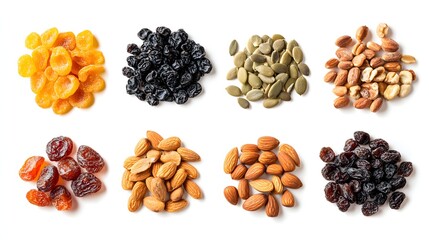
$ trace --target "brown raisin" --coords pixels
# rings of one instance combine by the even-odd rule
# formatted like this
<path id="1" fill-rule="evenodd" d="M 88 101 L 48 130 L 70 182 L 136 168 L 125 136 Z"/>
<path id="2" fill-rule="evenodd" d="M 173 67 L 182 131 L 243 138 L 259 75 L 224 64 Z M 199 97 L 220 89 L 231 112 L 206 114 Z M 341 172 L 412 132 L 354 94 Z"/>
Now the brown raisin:
<path id="1" fill-rule="evenodd" d="M 37 182 L 37 186 L 38 190 L 45 192 L 47 192 L 53 189 L 57 183 L 59 179 L 59 175 L 58 171 L 56 167 L 52 165 L 50 165 L 43 168 Z"/>
<path id="2" fill-rule="evenodd" d="M 96 176 L 90 173 L 81 173 L 77 179 L 72 181 L 71 187 L 75 196 L 80 197 L 82 197 L 88 194 L 94 193 L 99 191 L 101 188 L 102 183 L 101 182 Z"/>
<path id="3" fill-rule="evenodd" d="M 60 211 L 72 209 L 72 197 L 70 193 L 64 186 L 60 185 L 57 185 L 50 193 L 50 199 L 52 203 L 52 205 L 56 207 L 56 209 Z"/>
<path id="4" fill-rule="evenodd" d="M 51 161 L 58 161 L 67 156 L 72 152 L 73 147 L 73 143 L 71 139 L 67 137 L 61 136 L 54 138 L 47 144 L 46 148 L 46 152 L 48 156 Z"/>
<path id="5" fill-rule="evenodd" d="M 32 156 L 26 160 L 24 164 L 19 171 L 19 174 L 20 178 L 26 181 L 31 181 L 35 180 L 39 171 L 41 167 L 44 162 L 44 158 L 40 156 Z"/>
<path id="6" fill-rule="evenodd" d="M 58 167 L 59 175 L 65 180 L 70 181 L 75 179 L 80 175 L 81 171 L 81 170 L 78 164 L 74 159 L 70 157 L 66 157 L 58 162 Z"/>
<path id="7" fill-rule="evenodd" d="M 89 146 L 81 145 L 78 150 L 77 155 L 77 159 L 78 163 L 81 167 L 86 169 L 88 172 L 93 173 L 99 172 L 104 166 L 104 161 L 102 157 L 93 149 Z"/>
<path id="8" fill-rule="evenodd" d="M 31 190 L 27 192 L 26 197 L 27 199 L 30 203 L 41 207 L 48 206 L 51 204 L 50 199 L 47 193 L 33 189 L 31 189 Z"/>

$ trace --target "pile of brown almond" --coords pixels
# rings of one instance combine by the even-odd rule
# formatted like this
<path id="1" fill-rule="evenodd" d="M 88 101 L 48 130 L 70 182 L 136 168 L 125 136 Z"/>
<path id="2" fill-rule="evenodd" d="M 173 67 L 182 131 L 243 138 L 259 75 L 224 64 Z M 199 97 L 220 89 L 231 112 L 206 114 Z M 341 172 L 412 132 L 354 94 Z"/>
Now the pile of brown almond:
<path id="1" fill-rule="evenodd" d="M 170 212 L 180 211 L 186 207 L 189 203 L 183 198 L 185 190 L 192 198 L 198 199 L 202 199 L 202 193 L 200 188 L 193 180 L 198 177 L 198 170 L 190 163 L 200 161 L 200 156 L 195 152 L 182 146 L 181 138 L 175 137 L 164 138 L 154 131 L 147 131 L 146 137 L 141 139 L 137 144 L 134 151 L 134 155 L 129 157 L 125 160 L 123 165 L 125 169 L 122 180 L 122 188 L 126 190 L 131 190 L 131 194 L 128 201 L 128 209 L 132 212 L 136 211 L 143 206 L 155 212 L 165 211 Z"/>
<path id="2" fill-rule="evenodd" d="M 226 156 L 224 163 L 224 172 L 231 175 L 231 179 L 239 181 L 238 188 L 233 186 L 229 186 L 224 189 L 224 194 L 227 201 L 235 206 L 241 197 L 243 201 L 242 207 L 248 211 L 255 211 L 264 207 L 267 216 L 272 217 L 278 216 L 280 210 L 275 195 L 281 195 L 281 204 L 286 207 L 293 207 L 295 203 L 293 195 L 288 189 L 297 189 L 301 187 L 302 183 L 298 177 L 291 173 L 295 168 L 300 166 L 300 159 L 297 153 L 293 147 L 287 144 L 282 144 L 278 147 L 280 143 L 278 139 L 270 136 L 263 136 L 258 139 L 257 144 L 244 144 L 241 148 L 241 155 L 237 147 L 230 150 Z M 253 194 L 253 190 L 257 191 Z"/>
<path id="3" fill-rule="evenodd" d="M 389 37 L 389 28 L 387 24 L 382 23 L 377 26 L 376 34 L 381 40 L 381 44 L 371 41 L 365 42 L 369 32 L 368 26 L 363 26 L 359 27 L 356 33 L 356 42 L 348 35 L 341 36 L 337 39 L 335 44 L 339 47 L 336 52 L 337 58 L 330 59 L 325 63 L 325 67 L 330 70 L 324 77 L 324 82 L 333 82 L 335 86 L 333 90 L 334 94 L 338 96 L 334 102 L 334 108 L 340 108 L 347 107 L 350 103 L 350 99 L 354 99 L 353 106 L 358 109 L 363 109 L 370 108 L 370 111 L 377 112 L 381 107 L 383 103 L 383 99 L 390 100 L 400 97 L 406 97 L 411 91 L 411 85 L 416 76 L 413 70 L 409 70 L 403 69 L 402 63 L 409 64 L 415 63 L 416 59 L 412 56 L 408 55 L 403 55 L 399 49 L 399 44 Z"/>

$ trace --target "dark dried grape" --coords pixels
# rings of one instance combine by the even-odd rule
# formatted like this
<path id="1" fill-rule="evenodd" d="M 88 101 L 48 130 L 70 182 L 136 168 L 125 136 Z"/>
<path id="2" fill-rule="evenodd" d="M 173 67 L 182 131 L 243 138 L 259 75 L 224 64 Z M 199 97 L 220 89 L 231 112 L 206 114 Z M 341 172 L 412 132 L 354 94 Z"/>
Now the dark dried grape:
<path id="1" fill-rule="evenodd" d="M 385 162 L 388 163 L 395 163 L 400 161 L 401 157 L 400 153 L 394 150 L 388 150 L 382 154 L 380 159 Z"/>
<path id="2" fill-rule="evenodd" d="M 146 28 L 144 28 L 140 30 L 137 35 L 141 40 L 146 40 L 148 36 L 148 35 L 152 33 L 152 31 Z"/>
<path id="3" fill-rule="evenodd" d="M 351 183 L 349 183 L 352 188 L 353 192 L 356 193 L 361 191 L 361 183 L 357 180 L 354 179 L 349 182 Z"/>
<path id="4" fill-rule="evenodd" d="M 367 201 L 368 197 L 367 193 L 363 192 L 364 191 L 359 191 L 361 192 L 356 193 L 356 204 L 361 205 L 365 203 Z"/>
<path id="5" fill-rule="evenodd" d="M 337 202 L 339 197 L 341 193 L 339 192 L 341 191 L 339 187 L 336 183 L 332 182 L 328 182 L 326 185 L 324 190 L 326 199 L 331 202 L 333 203 Z"/>
<path id="6" fill-rule="evenodd" d="M 371 166 L 370 162 L 366 160 L 361 159 L 355 162 L 357 168 L 365 169 L 366 170 L 370 170 Z"/>
<path id="7" fill-rule="evenodd" d="M 391 192 L 391 188 L 392 188 L 390 184 L 387 182 L 383 181 L 376 185 L 376 189 L 380 192 L 386 194 L 390 193 Z"/>
<path id="8" fill-rule="evenodd" d="M 365 182 L 367 183 L 363 183 L 362 190 L 364 192 L 369 193 L 375 190 L 375 184 L 371 182 Z"/>
<path id="9" fill-rule="evenodd" d="M 127 48 L 127 52 L 136 56 L 140 54 L 141 50 L 140 49 L 136 44 L 132 43 L 133 44 L 128 44 Z"/>
<path id="10" fill-rule="evenodd" d="M 369 134 L 363 131 L 357 131 L 355 132 L 354 133 L 354 139 L 360 144 L 368 144 L 370 142 L 370 138 Z"/>
<path id="11" fill-rule="evenodd" d="M 332 164 L 326 164 L 324 168 L 323 168 L 321 172 L 322 172 L 322 176 L 327 180 L 336 180 L 334 179 L 339 177 L 338 176 L 340 173 L 339 169 L 334 165 Z"/>
<path id="12" fill-rule="evenodd" d="M 359 144 L 356 140 L 352 139 L 347 139 L 349 140 L 346 140 L 343 150 L 346 151 L 353 151 Z"/>
<path id="13" fill-rule="evenodd" d="M 389 163 L 390 164 L 386 164 L 384 168 L 385 175 L 385 179 L 390 179 L 395 175 L 397 170 L 397 166 L 395 164 Z"/>
<path id="14" fill-rule="evenodd" d="M 370 141 L 369 146 L 371 149 L 372 150 L 376 149 L 376 148 L 380 147 L 384 148 L 385 152 L 386 151 L 389 149 L 389 145 L 385 140 L 381 139 L 372 139 L 374 140 Z"/>
<path id="15" fill-rule="evenodd" d="M 342 195 L 342 196 L 350 202 L 353 203 L 355 200 L 355 195 L 350 184 L 345 183 L 340 185 L 339 185 L 341 189 Z"/>
<path id="16" fill-rule="evenodd" d="M 128 78 L 131 78 L 134 74 L 134 70 L 132 68 L 128 67 L 123 67 L 122 72 L 122 74 Z"/>
<path id="17" fill-rule="evenodd" d="M 333 162 L 335 158 L 335 154 L 333 150 L 329 147 L 323 147 L 321 150 L 319 155 L 321 160 L 325 162 Z"/>
<path id="18" fill-rule="evenodd" d="M 372 173 L 372 175 L 374 182 L 378 183 L 381 182 L 381 181 L 384 177 L 384 170 L 379 168 L 380 169 L 374 169 Z"/>
<path id="19" fill-rule="evenodd" d="M 202 90 L 202 89 L 201 85 L 198 83 L 194 83 L 189 86 L 187 90 L 186 90 L 189 97 L 190 98 L 192 98 L 200 94 Z"/>
<path id="20" fill-rule="evenodd" d="M 88 146 L 82 145 L 81 145 L 78 150 L 77 155 L 77 161 L 79 165 L 83 168 L 84 168 L 90 173 L 94 173 L 98 172 L 103 168 L 105 163 L 103 159 L 95 150 Z"/>
<path id="21" fill-rule="evenodd" d="M 379 159 L 374 159 L 371 164 L 371 167 L 375 169 L 383 168 L 384 166 L 384 162 Z"/>
<path id="22" fill-rule="evenodd" d="M 52 165 L 48 165 L 50 166 L 45 166 L 42 170 L 39 177 L 37 181 L 37 186 L 38 190 L 45 192 L 48 192 L 54 188 L 57 183 L 59 179 L 59 175 L 58 171 L 56 167 Z"/>
<path id="23" fill-rule="evenodd" d="M 404 193 L 400 192 L 393 192 L 390 197 L 389 200 L 389 205 L 391 209 L 399 209 L 406 196 L 405 195 Z"/>
<path id="24" fill-rule="evenodd" d="M 358 158 L 356 154 L 352 152 L 344 152 L 340 154 L 339 154 L 335 160 L 336 164 L 341 167 L 348 167 L 353 165 L 354 163 Z"/>
<path id="25" fill-rule="evenodd" d="M 349 168 L 348 167 L 347 172 L 350 176 L 350 177 L 354 179 L 359 180 L 367 181 L 370 177 L 370 175 L 368 171 L 364 169 L 353 168 Z"/>
<path id="26" fill-rule="evenodd" d="M 46 147 L 46 152 L 48 156 L 48 158 L 52 161 L 58 161 L 63 158 L 67 156 L 72 152 L 73 148 L 73 143 L 71 139 L 67 137 L 61 136 L 54 138 L 50 141 L 48 143 Z"/>
<path id="27" fill-rule="evenodd" d="M 401 176 L 407 177 L 410 176 L 413 171 L 413 166 L 411 162 L 402 162 L 399 166 L 398 171 L 397 169 L 397 173 L 400 177 Z"/>
<path id="28" fill-rule="evenodd" d="M 398 177 L 390 179 L 389 181 L 390 185 L 391 183 L 392 191 L 394 191 L 398 189 L 403 188 L 406 184 L 406 180 L 405 178 L 401 176 L 402 177 Z"/>
<path id="29" fill-rule="evenodd" d="M 60 185 L 57 185 L 50 193 L 50 198 L 53 206 L 59 211 L 68 210 L 72 208 L 72 197 L 70 193 L 64 186 Z"/>
<path id="30" fill-rule="evenodd" d="M 101 188 L 102 183 L 101 182 L 96 176 L 90 173 L 81 173 L 78 178 L 72 181 L 71 185 L 74 195 L 78 197 L 82 197 L 88 194 L 94 193 L 99 191 Z"/>
<path id="31" fill-rule="evenodd" d="M 364 159 L 366 160 L 370 158 L 371 157 L 371 153 L 369 149 L 362 146 L 358 146 L 360 147 L 355 148 L 354 152 L 360 159 Z"/>
<path id="32" fill-rule="evenodd" d="M 33 189 L 32 189 L 27 192 L 26 197 L 27 199 L 30 203 L 40 207 L 48 206 L 51 205 L 50 199 L 48 194 L 44 192 Z"/>
<path id="33" fill-rule="evenodd" d="M 337 202 L 336 201 L 337 206 L 340 211 L 345 212 L 349 209 L 350 205 L 350 203 L 347 199 L 342 196 L 340 196 Z"/>
<path id="34" fill-rule="evenodd" d="M 362 206 L 362 211 L 363 215 L 368 216 L 370 216 L 378 212 L 379 208 L 378 204 L 374 201 L 366 201 Z"/>
<path id="35" fill-rule="evenodd" d="M 387 194 L 381 193 L 382 192 L 378 193 L 377 193 L 375 197 L 375 201 L 379 206 L 384 205 L 387 199 Z"/>
<path id="36" fill-rule="evenodd" d="M 70 157 L 66 157 L 58 162 L 58 171 L 60 176 L 65 180 L 70 181 L 75 179 L 80 175 L 81 171 L 81 170 L 78 164 L 74 159 Z"/>
<path id="37" fill-rule="evenodd" d="M 382 154 L 387 151 L 384 147 L 378 147 L 374 149 L 371 152 L 372 157 L 378 159 L 380 159 Z"/>

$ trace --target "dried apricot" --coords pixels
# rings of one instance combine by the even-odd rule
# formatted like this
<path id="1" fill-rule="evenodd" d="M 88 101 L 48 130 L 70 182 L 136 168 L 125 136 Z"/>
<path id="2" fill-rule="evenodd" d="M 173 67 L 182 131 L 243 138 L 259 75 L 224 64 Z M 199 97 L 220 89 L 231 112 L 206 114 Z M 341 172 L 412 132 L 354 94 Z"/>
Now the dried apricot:
<path id="1" fill-rule="evenodd" d="M 60 115 L 65 114 L 69 112 L 73 109 L 73 107 L 69 102 L 67 99 L 56 99 L 52 104 L 52 109 L 54 112 L 55 113 Z"/>
<path id="2" fill-rule="evenodd" d="M 38 94 L 43 88 L 44 87 L 47 80 L 45 75 L 44 72 L 38 71 L 31 76 L 30 80 L 31 86 L 31 90 L 36 94 Z"/>
<path id="3" fill-rule="evenodd" d="M 20 178 L 26 181 L 31 181 L 35 180 L 40 169 L 43 164 L 45 159 L 43 157 L 39 156 L 33 156 L 29 158 L 28 158 L 20 169 L 19 172 L 19 174 Z"/>
<path id="4" fill-rule="evenodd" d="M 42 45 L 48 48 L 52 47 L 56 41 L 58 36 L 58 29 L 54 27 L 54 28 L 49 29 L 42 33 L 40 37 L 41 37 L 41 41 Z"/>
<path id="5" fill-rule="evenodd" d="M 76 47 L 82 50 L 88 50 L 94 47 L 94 37 L 91 31 L 87 30 L 84 30 L 77 35 L 76 40 Z"/>
<path id="6" fill-rule="evenodd" d="M 38 106 L 42 107 L 43 108 L 47 108 L 51 107 L 54 101 L 58 98 L 54 90 L 54 82 L 48 81 L 47 81 L 41 91 L 36 95 L 35 100 Z"/>
<path id="7" fill-rule="evenodd" d="M 25 42 L 25 46 L 29 49 L 34 49 L 41 45 L 41 38 L 39 34 L 35 32 L 32 32 L 26 37 Z"/>
<path id="8" fill-rule="evenodd" d="M 31 77 L 36 71 L 37 70 L 34 62 L 31 56 L 27 54 L 25 54 L 18 59 L 18 73 L 23 77 Z"/>
<path id="9" fill-rule="evenodd" d="M 79 71 L 78 75 L 79 81 L 84 82 L 85 82 L 90 75 L 97 75 L 103 72 L 104 72 L 104 67 L 101 65 L 89 65 L 84 67 Z"/>
<path id="10" fill-rule="evenodd" d="M 38 70 L 43 70 L 47 67 L 49 56 L 49 51 L 46 47 L 42 46 L 40 46 L 33 50 L 32 54 L 32 58 L 35 65 Z"/>
<path id="11" fill-rule="evenodd" d="M 78 76 L 78 73 L 82 67 L 82 66 L 78 64 L 73 60 L 72 62 L 72 66 L 71 73 L 77 76 Z"/>
<path id="12" fill-rule="evenodd" d="M 68 50 L 71 51 L 76 47 L 76 40 L 75 36 L 73 32 L 62 32 L 64 33 L 59 33 L 56 41 L 54 45 L 55 46 L 62 46 Z"/>
<path id="13" fill-rule="evenodd" d="M 80 88 L 68 99 L 70 104 L 74 107 L 83 108 L 87 108 L 91 106 L 94 102 L 94 96 L 93 94 L 89 92 L 85 92 Z"/>
<path id="14" fill-rule="evenodd" d="M 72 60 L 69 53 L 68 52 L 64 47 L 60 46 L 53 48 L 52 51 L 50 59 L 50 64 L 53 70 L 59 74 L 57 75 L 64 76 L 65 76 L 69 74 L 71 70 L 72 66 Z"/>
<path id="15" fill-rule="evenodd" d="M 69 97 L 75 93 L 78 88 L 80 83 L 78 79 L 73 75 L 69 75 L 65 76 L 62 76 L 58 78 L 55 82 L 54 87 L 55 92 L 60 99 L 65 99 Z"/>
<path id="16" fill-rule="evenodd" d="M 44 74 L 48 81 L 56 81 L 58 77 L 58 74 L 53 70 L 51 66 L 49 66 L 45 69 Z"/>
<path id="17" fill-rule="evenodd" d="M 80 85 L 84 92 L 99 92 L 105 89 L 105 82 L 103 78 L 99 75 L 90 75 L 85 82 L 81 82 L 81 84 Z"/>
<path id="18" fill-rule="evenodd" d="M 104 64 L 105 61 L 104 56 L 101 51 L 100 51 L 92 49 L 85 51 L 75 50 L 71 52 L 72 59 L 81 66 L 85 66 L 93 64 Z"/>
<path id="19" fill-rule="evenodd" d="M 32 204 L 42 207 L 51 205 L 51 202 L 48 194 L 44 192 L 33 189 L 31 189 L 31 190 L 27 192 L 26 197 L 28 201 Z"/>

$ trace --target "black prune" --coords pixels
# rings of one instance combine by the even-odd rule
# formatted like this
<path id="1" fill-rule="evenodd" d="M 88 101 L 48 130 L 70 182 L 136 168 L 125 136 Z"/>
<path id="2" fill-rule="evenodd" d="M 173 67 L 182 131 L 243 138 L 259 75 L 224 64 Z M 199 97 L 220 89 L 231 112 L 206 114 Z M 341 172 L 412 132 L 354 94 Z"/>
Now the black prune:
<path id="1" fill-rule="evenodd" d="M 379 208 L 378 204 L 374 201 L 366 201 L 362 206 L 362 211 L 363 215 L 368 216 L 370 216 L 378 212 Z"/>
<path id="2" fill-rule="evenodd" d="M 400 192 L 393 192 L 390 196 L 389 201 L 389 205 L 391 209 L 399 209 L 406 196 L 405 195 L 404 193 Z"/>
<path id="3" fill-rule="evenodd" d="M 370 141 L 370 135 L 367 133 L 363 131 L 357 131 L 355 132 L 354 133 L 354 139 L 360 144 L 368 144 Z"/>
<path id="4" fill-rule="evenodd" d="M 394 163 L 399 162 L 401 158 L 401 154 L 398 151 L 394 150 L 388 150 L 381 155 L 380 159 L 385 162 L 388 163 Z"/>
<path id="5" fill-rule="evenodd" d="M 333 150 L 329 147 L 323 147 L 320 152 L 319 156 L 322 161 L 325 162 L 333 162 L 335 158 L 335 154 Z"/>
<path id="6" fill-rule="evenodd" d="M 347 139 L 349 140 L 346 140 L 343 150 L 346 151 L 353 151 L 358 145 L 359 147 L 359 143 L 356 140 L 352 139 Z"/>
<path id="7" fill-rule="evenodd" d="M 400 177 L 401 176 L 407 177 L 410 176 L 413 171 L 413 166 L 411 162 L 402 162 L 399 166 L 398 171 L 397 169 L 397 173 Z"/>

